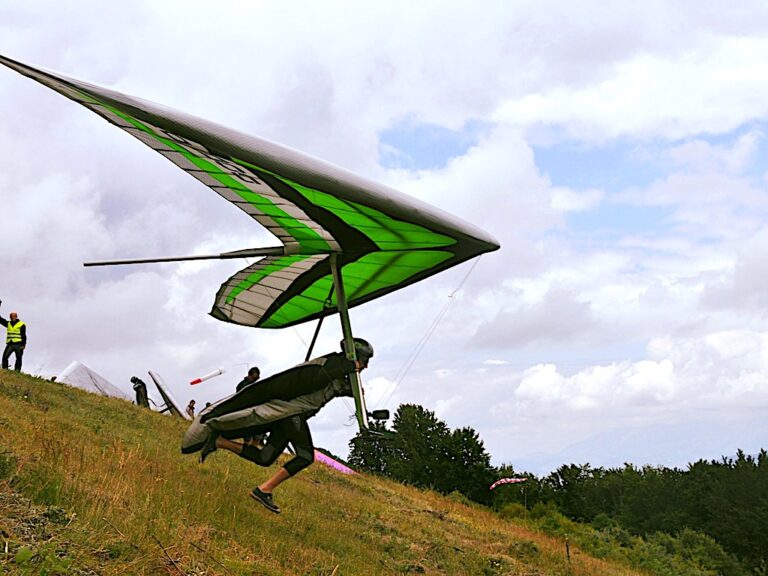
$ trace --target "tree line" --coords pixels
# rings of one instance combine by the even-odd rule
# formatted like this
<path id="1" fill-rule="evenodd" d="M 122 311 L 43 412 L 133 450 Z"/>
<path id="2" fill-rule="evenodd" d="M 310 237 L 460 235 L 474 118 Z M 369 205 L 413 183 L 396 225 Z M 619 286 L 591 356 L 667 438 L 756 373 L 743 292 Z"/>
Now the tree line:
<path id="1" fill-rule="evenodd" d="M 393 420 L 393 433 L 386 429 L 383 423 L 373 422 L 369 433 L 360 433 L 351 440 L 349 462 L 351 466 L 423 488 L 430 488 L 445 494 L 459 492 L 475 502 L 490 504 L 492 497 L 487 487 L 496 479 L 496 470 L 491 466 L 490 457 L 477 433 L 470 427 L 451 430 L 430 411 L 420 406 L 407 404 L 399 407 Z"/>
<path id="2" fill-rule="evenodd" d="M 451 430 L 430 411 L 418 405 L 405 404 L 398 408 L 390 431 L 381 423 L 374 424 L 371 433 L 360 433 L 350 441 L 349 462 L 352 466 L 409 484 L 447 494 L 458 492 L 473 501 L 500 510 L 513 503 L 529 511 L 538 506 L 554 506 L 561 514 L 575 521 L 591 524 L 599 529 L 614 526 L 638 536 L 649 536 L 656 533 L 677 534 L 692 530 L 710 537 L 756 574 L 768 574 L 768 453 L 764 450 L 754 457 L 739 450 L 735 457 L 709 461 L 700 460 L 683 469 L 626 464 L 619 468 L 594 468 L 587 464 L 566 464 L 544 477 L 516 471 L 512 465 L 494 467 L 479 435 L 470 427 Z M 513 476 L 525 477 L 527 482 L 501 486 L 490 492 L 489 487 L 496 479 Z"/>

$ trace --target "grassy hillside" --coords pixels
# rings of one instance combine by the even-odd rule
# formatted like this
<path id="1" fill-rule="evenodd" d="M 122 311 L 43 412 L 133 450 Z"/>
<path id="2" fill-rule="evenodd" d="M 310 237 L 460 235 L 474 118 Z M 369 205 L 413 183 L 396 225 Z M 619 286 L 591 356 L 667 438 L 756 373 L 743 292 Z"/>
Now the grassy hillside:
<path id="1" fill-rule="evenodd" d="M 401 574 L 632 575 L 640 572 L 592 558 L 571 546 L 568 559 L 565 541 L 532 531 L 485 509 L 366 475 L 344 476 L 317 463 L 280 488 L 275 497 L 284 511 L 274 516 L 248 497 L 248 491 L 275 470 L 260 468 L 224 451 L 213 455 L 201 466 L 195 456 L 181 456 L 178 445 L 187 423 L 151 412 L 119 400 L 99 397 L 63 385 L 0 370 L 0 571 L 4 574 L 145 575 L 352 575 Z"/>

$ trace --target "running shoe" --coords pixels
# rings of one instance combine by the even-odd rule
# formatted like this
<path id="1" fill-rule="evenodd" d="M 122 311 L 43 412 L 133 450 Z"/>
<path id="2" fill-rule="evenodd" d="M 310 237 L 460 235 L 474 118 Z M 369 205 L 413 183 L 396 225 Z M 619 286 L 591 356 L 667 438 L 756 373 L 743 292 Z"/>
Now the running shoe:
<path id="1" fill-rule="evenodd" d="M 250 492 L 250 496 L 259 502 L 265 507 L 269 510 L 275 513 L 279 514 L 281 510 L 280 510 L 279 506 L 274 503 L 273 498 L 271 493 L 267 493 L 263 492 L 257 487 Z"/>

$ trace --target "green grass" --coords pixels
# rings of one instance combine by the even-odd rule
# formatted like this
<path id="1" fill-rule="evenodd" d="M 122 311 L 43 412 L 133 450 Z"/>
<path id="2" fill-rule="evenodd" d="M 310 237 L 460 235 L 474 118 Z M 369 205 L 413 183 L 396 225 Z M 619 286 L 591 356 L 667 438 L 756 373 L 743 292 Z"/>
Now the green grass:
<path id="1" fill-rule="evenodd" d="M 180 455 L 179 444 L 187 423 L 114 399 L 104 398 L 54 383 L 6 371 L 0 371 L 0 572 L 4 574 L 81 575 L 319 575 L 437 574 L 454 575 L 626 575 L 641 574 L 622 565 L 593 558 L 571 545 L 569 562 L 564 539 L 548 535 L 479 506 L 366 475 L 344 476 L 317 463 L 280 487 L 274 494 L 284 513 L 277 515 L 270 513 L 246 496 L 251 488 L 273 473 L 220 450 L 199 466 L 196 456 Z"/>

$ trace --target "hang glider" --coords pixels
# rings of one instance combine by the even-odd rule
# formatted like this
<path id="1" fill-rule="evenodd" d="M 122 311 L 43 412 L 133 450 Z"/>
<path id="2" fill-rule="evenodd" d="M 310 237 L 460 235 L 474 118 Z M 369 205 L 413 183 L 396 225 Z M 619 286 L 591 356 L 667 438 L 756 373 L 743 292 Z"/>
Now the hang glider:
<path id="1" fill-rule="evenodd" d="M 168 412 L 172 415 L 188 420 L 192 420 L 183 408 L 182 410 L 182 405 L 178 403 L 165 382 L 159 374 L 149 370 L 148 373 L 155 385 L 163 400 L 164 404 L 160 411 L 162 413 Z"/>
<path id="2" fill-rule="evenodd" d="M 229 278 L 218 291 L 210 314 L 221 321 L 261 328 L 282 328 L 340 312 L 347 350 L 353 349 L 347 310 L 438 273 L 481 254 L 500 248 L 493 236 L 449 214 L 406 195 L 299 152 L 142 99 L 34 67 L 0 56 L 0 63 L 76 101 L 143 142 L 255 219 L 279 240 L 280 245 L 241 250 L 210 256 L 115 261 L 90 265 L 183 260 L 188 259 L 257 257 L 261 259 Z M 356 392 L 356 405 L 361 428 L 368 425 L 361 393 Z"/>
<path id="3" fill-rule="evenodd" d="M 81 362 L 77 361 L 73 361 L 55 378 L 57 382 L 62 383 L 85 390 L 89 392 L 105 396 L 119 398 L 125 400 L 131 400 L 130 396 L 96 372 Z"/>

